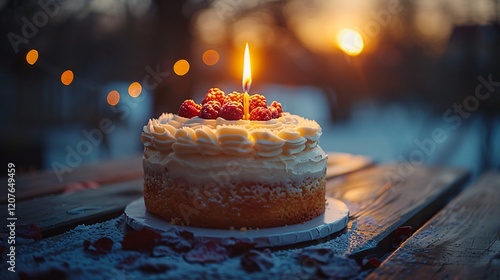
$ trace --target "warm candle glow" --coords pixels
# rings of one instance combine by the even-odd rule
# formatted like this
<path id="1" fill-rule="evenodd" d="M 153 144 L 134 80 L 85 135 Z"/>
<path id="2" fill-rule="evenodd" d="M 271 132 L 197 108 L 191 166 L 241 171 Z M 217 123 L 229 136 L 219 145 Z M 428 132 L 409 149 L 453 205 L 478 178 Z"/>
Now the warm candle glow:
<path id="1" fill-rule="evenodd" d="M 248 43 L 246 43 L 244 55 L 244 65 L 243 69 L 242 86 L 244 93 L 244 114 L 243 118 L 248 120 L 250 115 L 249 108 L 249 97 L 248 93 L 252 82 L 251 73 L 250 57 Z"/>

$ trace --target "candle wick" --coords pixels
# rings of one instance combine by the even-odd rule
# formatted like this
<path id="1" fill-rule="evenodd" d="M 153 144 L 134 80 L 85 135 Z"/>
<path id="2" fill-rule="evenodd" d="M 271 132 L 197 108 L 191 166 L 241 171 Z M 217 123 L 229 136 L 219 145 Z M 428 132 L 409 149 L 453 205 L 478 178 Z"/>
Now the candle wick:
<path id="1" fill-rule="evenodd" d="M 244 81 L 242 85 L 243 91 L 247 93 L 250 91 L 250 85 L 251 85 L 249 81 L 247 80 L 248 81 Z"/>

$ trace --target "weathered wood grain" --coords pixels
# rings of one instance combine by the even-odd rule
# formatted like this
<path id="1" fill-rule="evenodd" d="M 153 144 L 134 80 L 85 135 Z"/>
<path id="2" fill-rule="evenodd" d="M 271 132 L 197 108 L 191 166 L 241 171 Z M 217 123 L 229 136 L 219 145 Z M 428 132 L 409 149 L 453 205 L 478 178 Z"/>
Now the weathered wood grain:
<path id="1" fill-rule="evenodd" d="M 49 170 L 29 175 L 16 176 L 16 200 L 19 201 L 32 198 L 43 195 L 59 193 L 80 187 L 84 188 L 90 186 L 100 186 L 113 183 L 122 182 L 143 177 L 142 163 L 141 159 L 142 155 L 135 155 L 133 156 L 101 162 L 97 164 L 84 165 L 68 169 L 72 172 L 63 173 L 60 180 L 54 171 Z M 0 199 L 1 203 L 5 203 L 7 196 L 7 192 L 3 190 L 0 194 Z"/>
<path id="2" fill-rule="evenodd" d="M 43 238 L 62 233 L 80 224 L 90 224 L 118 216 L 123 213 L 125 206 L 134 200 L 142 196 L 143 182 L 143 178 L 135 180 L 103 186 L 102 188 L 86 190 L 74 193 L 44 197 L 20 202 L 16 204 L 16 210 L 17 224 L 36 224 L 41 230 Z"/>
<path id="3" fill-rule="evenodd" d="M 359 234 L 356 244 L 358 248 L 353 248 L 354 252 L 368 249 L 388 238 L 391 233 L 400 226 L 410 225 L 414 228 L 422 226 L 427 220 L 446 204 L 446 202 L 459 192 L 461 186 L 468 177 L 468 172 L 461 169 L 421 167 L 415 168 L 411 174 L 401 173 L 401 166 L 377 166 L 335 179 L 327 181 L 327 195 L 332 196 L 346 202 L 350 210 L 350 220 L 348 228 L 352 227 L 356 223 L 355 231 Z"/>
<path id="4" fill-rule="evenodd" d="M 467 189 L 452 201 L 437 215 L 409 239 L 377 269 L 367 278 L 372 279 L 414 279 L 417 274 L 419 279 L 500 279 L 500 172 L 484 174 L 477 183 Z"/>

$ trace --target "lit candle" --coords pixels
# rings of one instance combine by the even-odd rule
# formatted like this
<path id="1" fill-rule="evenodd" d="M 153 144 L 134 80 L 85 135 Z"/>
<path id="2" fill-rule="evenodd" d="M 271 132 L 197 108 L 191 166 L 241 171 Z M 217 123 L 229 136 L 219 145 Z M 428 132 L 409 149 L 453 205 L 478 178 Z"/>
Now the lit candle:
<path id="1" fill-rule="evenodd" d="M 244 65 L 243 69 L 242 86 L 244 93 L 244 114 L 243 118 L 247 120 L 250 118 L 249 105 L 249 96 L 248 92 L 249 92 L 252 80 L 251 76 L 251 72 L 250 59 L 248 43 L 246 43 L 246 45 L 244 55 Z"/>

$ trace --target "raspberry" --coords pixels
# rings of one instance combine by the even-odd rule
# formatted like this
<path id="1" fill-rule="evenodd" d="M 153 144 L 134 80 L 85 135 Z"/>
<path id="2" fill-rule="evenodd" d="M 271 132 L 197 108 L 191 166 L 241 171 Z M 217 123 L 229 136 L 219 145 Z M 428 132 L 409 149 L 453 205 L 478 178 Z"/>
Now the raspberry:
<path id="1" fill-rule="evenodd" d="M 257 107 L 251 111 L 250 116 L 250 120 L 259 121 L 267 121 L 271 119 L 272 118 L 272 114 L 270 110 L 266 107 Z"/>
<path id="2" fill-rule="evenodd" d="M 223 91 L 218 88 L 210 88 L 208 92 L 206 94 L 201 104 L 204 104 L 208 102 L 209 101 L 213 100 L 217 101 L 221 104 L 223 104 L 225 99 L 225 95 Z"/>
<path id="3" fill-rule="evenodd" d="M 276 108 L 272 106 L 268 106 L 268 108 L 271 113 L 271 117 L 272 119 L 279 118 L 280 116 L 277 109 Z"/>
<path id="4" fill-rule="evenodd" d="M 261 107 L 267 108 L 267 103 L 266 99 L 263 95 L 259 94 L 254 94 L 250 96 L 249 103 L 249 112 L 252 112 L 254 108 Z"/>
<path id="5" fill-rule="evenodd" d="M 219 117 L 221 117 L 227 120 L 239 120 L 243 118 L 243 105 L 240 103 L 233 101 L 229 102 L 228 102 L 223 105 L 222 106 L 219 112 Z"/>
<path id="6" fill-rule="evenodd" d="M 243 104 L 243 94 L 242 94 L 238 92 L 234 91 L 225 96 L 226 97 L 224 103 L 232 101 L 238 102 L 242 104 Z"/>
<path id="7" fill-rule="evenodd" d="M 271 112 L 272 114 L 272 118 L 279 118 L 283 112 L 281 103 L 279 103 L 275 101 L 274 100 L 268 108 Z"/>
<path id="8" fill-rule="evenodd" d="M 192 99 L 188 99 L 183 102 L 180 107 L 178 113 L 179 116 L 187 118 L 192 118 L 199 115 L 202 106 L 196 103 Z"/>
<path id="9" fill-rule="evenodd" d="M 209 119 L 216 119 L 219 115 L 219 111 L 221 107 L 219 102 L 214 100 L 212 100 L 202 105 L 201 110 L 199 116 L 200 118 Z"/>

